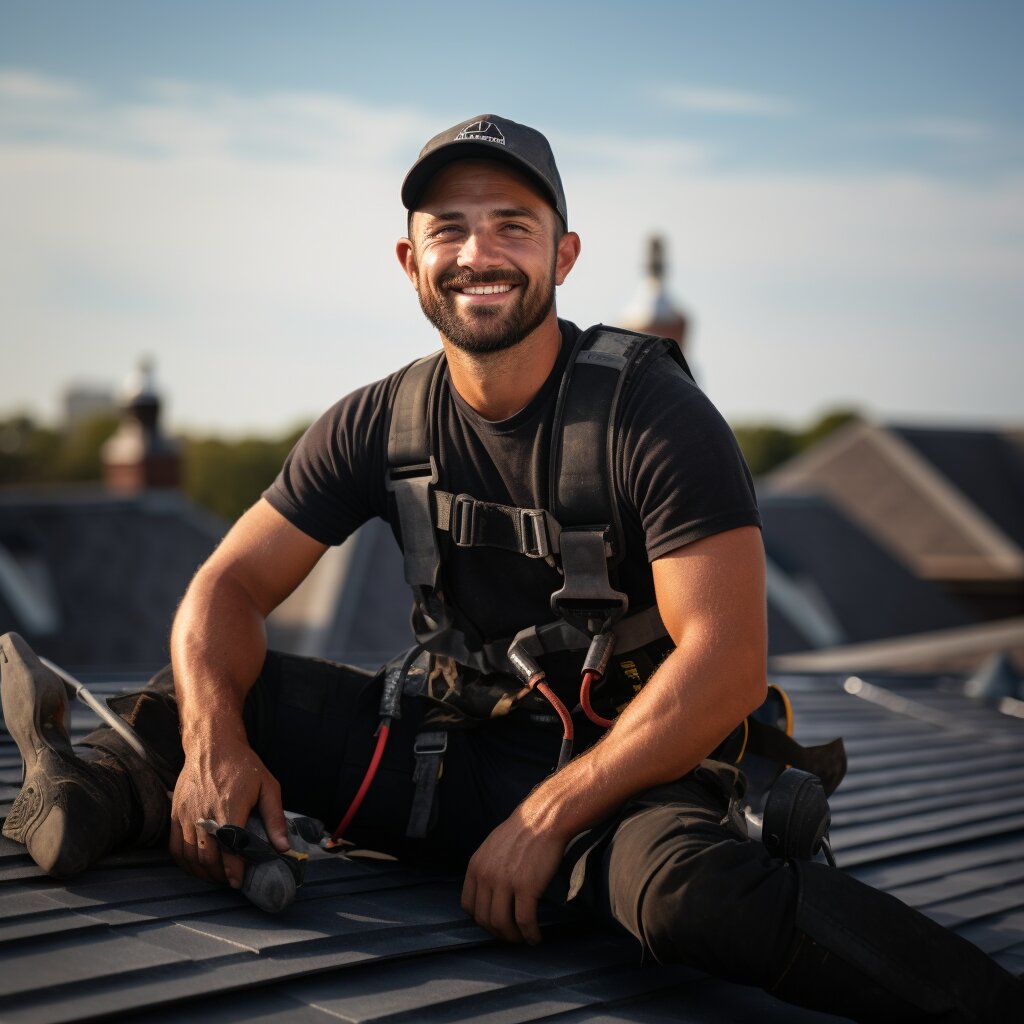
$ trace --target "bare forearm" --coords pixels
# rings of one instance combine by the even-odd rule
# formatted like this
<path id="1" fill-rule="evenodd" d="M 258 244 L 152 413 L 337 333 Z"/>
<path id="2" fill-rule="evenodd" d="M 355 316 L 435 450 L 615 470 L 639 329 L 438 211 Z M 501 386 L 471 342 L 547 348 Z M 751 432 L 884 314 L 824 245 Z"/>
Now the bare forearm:
<path id="1" fill-rule="evenodd" d="M 232 738 L 244 739 L 242 708 L 246 696 L 261 668 L 266 652 L 265 619 L 247 592 L 231 575 L 204 569 L 193 581 L 178 611 L 172 631 L 171 652 L 185 749 L 195 742 L 205 743 L 213 732 L 223 739 Z"/>
<path id="2" fill-rule="evenodd" d="M 241 884 L 244 864 L 238 857 L 221 853 L 196 824 L 205 819 L 241 826 L 257 808 L 273 844 L 280 852 L 289 849 L 278 783 L 248 742 L 242 714 L 245 699 L 261 669 L 266 653 L 265 618 L 309 572 L 325 548 L 293 527 L 264 500 L 245 512 L 196 576 L 182 601 L 172 629 L 171 647 L 185 758 L 174 792 L 169 848 L 178 865 L 204 879 Z"/>
<path id="3" fill-rule="evenodd" d="M 695 542 L 655 561 L 652 565 L 659 612 L 677 646 L 601 742 L 540 785 L 483 843 L 469 862 L 461 904 L 483 926 L 509 941 L 540 941 L 535 909 L 573 836 L 611 816 L 630 796 L 684 775 L 713 750 L 744 717 L 763 700 L 765 689 L 765 617 L 763 551 L 758 530 L 749 526 Z"/>
<path id="4" fill-rule="evenodd" d="M 186 752 L 194 736 L 202 744 L 212 737 L 245 739 L 241 715 L 245 696 L 260 672 L 266 653 L 265 617 L 306 577 L 326 548 L 291 525 L 263 499 L 242 516 L 192 582 L 176 616 L 172 632 L 171 652 Z"/>
<path id="5" fill-rule="evenodd" d="M 524 815 L 537 828 L 566 840 L 612 815 L 631 795 L 685 775 L 715 748 L 764 698 L 764 662 L 759 648 L 748 646 L 741 651 L 730 645 L 710 644 L 696 647 L 681 645 L 664 663 L 600 742 L 539 786 L 522 805 Z"/>

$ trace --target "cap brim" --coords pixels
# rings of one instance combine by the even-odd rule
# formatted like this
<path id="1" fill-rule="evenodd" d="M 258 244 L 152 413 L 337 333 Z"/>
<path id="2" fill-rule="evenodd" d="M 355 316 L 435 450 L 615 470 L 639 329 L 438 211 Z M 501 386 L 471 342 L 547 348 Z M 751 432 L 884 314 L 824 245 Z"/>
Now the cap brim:
<path id="1" fill-rule="evenodd" d="M 406 209 L 412 211 L 416 208 L 431 178 L 443 167 L 460 160 L 489 160 L 501 163 L 512 168 L 527 177 L 561 217 L 556 196 L 541 175 L 525 160 L 491 143 L 461 141 L 450 143 L 427 154 L 412 167 L 404 179 L 401 189 L 401 199 Z"/>

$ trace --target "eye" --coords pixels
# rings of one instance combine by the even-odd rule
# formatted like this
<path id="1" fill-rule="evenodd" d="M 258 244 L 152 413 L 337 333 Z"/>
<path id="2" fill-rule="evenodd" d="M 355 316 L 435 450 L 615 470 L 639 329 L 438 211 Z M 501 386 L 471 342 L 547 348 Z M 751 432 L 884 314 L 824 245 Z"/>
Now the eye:
<path id="1" fill-rule="evenodd" d="M 454 224 L 443 224 L 431 229 L 427 232 L 428 238 L 442 240 L 454 237 L 461 231 L 460 227 Z"/>

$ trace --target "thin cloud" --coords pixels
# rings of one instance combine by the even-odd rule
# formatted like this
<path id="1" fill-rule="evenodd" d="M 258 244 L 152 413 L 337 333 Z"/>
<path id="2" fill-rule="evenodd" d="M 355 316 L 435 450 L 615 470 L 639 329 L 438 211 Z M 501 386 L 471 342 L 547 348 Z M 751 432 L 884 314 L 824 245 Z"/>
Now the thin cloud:
<path id="1" fill-rule="evenodd" d="M 0 99 L 17 102 L 44 103 L 75 101 L 86 97 L 89 93 L 76 83 L 26 70 L 12 68 L 0 71 Z"/>
<path id="2" fill-rule="evenodd" d="M 14 69 L 0 72 L 0 137 L 10 142 L 45 142 L 85 148 L 92 152 L 116 152 L 170 159 L 241 157 L 249 161 L 270 160 L 330 164 L 343 161 L 374 169 L 387 164 L 431 132 L 433 125 L 417 114 L 400 108 L 375 108 L 336 94 L 290 91 L 244 94 L 218 86 L 168 80 L 144 81 L 131 99 L 111 99 L 89 93 L 72 82 Z"/>
<path id="3" fill-rule="evenodd" d="M 39 399 L 75 376 L 118 380 L 142 351 L 153 352 L 179 424 L 270 430 L 325 407 L 352 387 L 386 373 L 436 343 L 393 256 L 393 241 L 405 228 L 397 191 L 402 173 L 440 118 L 331 93 L 246 93 L 221 87 L 148 82 L 126 99 L 99 97 L 48 103 L 28 99 L 0 104 L 0 118 L 15 108 L 27 130 L 13 134 L 0 129 L 0 194 L 8 199 L 0 257 L 0 307 L 20 355 L 8 368 L 7 394 Z M 984 403 L 997 414 L 1019 406 L 1017 383 L 1024 374 L 1016 327 L 1023 317 L 1018 270 L 1024 260 L 1024 180 L 1018 176 L 980 185 L 888 173 L 718 174 L 705 148 L 684 137 L 589 136 L 552 132 L 566 184 L 572 223 L 584 238 L 582 263 L 559 294 L 560 311 L 579 322 L 614 321 L 641 274 L 644 236 L 654 229 L 668 237 L 673 289 L 696 318 L 695 361 L 715 401 L 730 415 L 778 414 L 796 418 L 836 399 L 864 399 L 883 409 L 950 411 Z M 39 80 L 34 95 L 57 94 Z"/>
<path id="4" fill-rule="evenodd" d="M 657 89 L 657 95 L 661 102 L 670 108 L 699 113 L 761 117 L 782 117 L 791 116 L 799 112 L 799 106 L 790 99 L 763 93 L 728 89 L 684 86 L 670 86 Z"/>
<path id="5" fill-rule="evenodd" d="M 902 128 L 908 133 L 915 136 L 954 145 L 971 145 L 988 140 L 994 135 L 994 127 L 988 122 L 964 118 L 935 116 L 915 119 L 905 123 Z"/>

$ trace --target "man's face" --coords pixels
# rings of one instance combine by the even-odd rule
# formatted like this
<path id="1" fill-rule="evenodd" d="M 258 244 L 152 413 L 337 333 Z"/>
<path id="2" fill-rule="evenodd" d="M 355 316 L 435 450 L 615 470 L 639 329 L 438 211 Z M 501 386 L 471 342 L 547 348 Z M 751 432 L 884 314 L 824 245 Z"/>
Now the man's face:
<path id="1" fill-rule="evenodd" d="M 517 344 L 554 314 L 554 290 L 569 270 L 560 268 L 558 237 L 562 235 L 558 215 L 528 179 L 494 161 L 459 161 L 441 169 L 431 180 L 411 220 L 411 243 L 399 243 L 399 256 L 417 290 L 423 313 L 449 342 L 463 351 L 479 354 L 501 351 Z"/>

